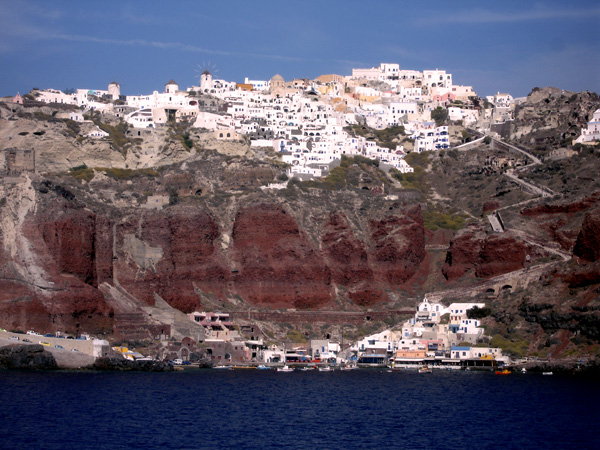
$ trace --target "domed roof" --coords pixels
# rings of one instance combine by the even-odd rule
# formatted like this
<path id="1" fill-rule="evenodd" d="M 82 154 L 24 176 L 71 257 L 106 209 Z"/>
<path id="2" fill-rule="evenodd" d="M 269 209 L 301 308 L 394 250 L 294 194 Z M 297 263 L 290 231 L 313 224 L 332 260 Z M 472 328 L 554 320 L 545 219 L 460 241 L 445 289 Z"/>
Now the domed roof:
<path id="1" fill-rule="evenodd" d="M 167 85 L 177 85 L 177 83 L 172 79 L 165 84 Z"/>
<path id="2" fill-rule="evenodd" d="M 284 79 L 281 75 L 278 74 L 274 75 L 271 79 L 271 81 L 284 81 Z"/>

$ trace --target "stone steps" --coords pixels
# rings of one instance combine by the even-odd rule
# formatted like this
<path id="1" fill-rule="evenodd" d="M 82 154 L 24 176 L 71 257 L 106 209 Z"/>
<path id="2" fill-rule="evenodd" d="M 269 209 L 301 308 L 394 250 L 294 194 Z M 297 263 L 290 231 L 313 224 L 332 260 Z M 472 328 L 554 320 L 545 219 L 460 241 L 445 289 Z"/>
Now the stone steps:
<path id="1" fill-rule="evenodd" d="M 153 339 L 147 327 L 149 325 L 145 314 L 141 312 L 134 312 L 132 313 L 119 313 L 115 314 L 114 331 L 115 335 L 119 336 L 123 341 L 139 341 Z"/>

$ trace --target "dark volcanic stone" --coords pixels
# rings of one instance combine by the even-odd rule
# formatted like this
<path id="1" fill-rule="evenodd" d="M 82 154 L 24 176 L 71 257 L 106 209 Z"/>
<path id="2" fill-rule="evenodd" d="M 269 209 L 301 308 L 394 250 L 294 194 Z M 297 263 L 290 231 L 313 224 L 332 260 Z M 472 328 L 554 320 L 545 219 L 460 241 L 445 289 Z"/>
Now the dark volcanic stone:
<path id="1" fill-rule="evenodd" d="M 11 345 L 0 348 L 0 369 L 18 369 L 41 370 L 51 370 L 59 368 L 52 354 L 45 351 L 43 345 Z"/>

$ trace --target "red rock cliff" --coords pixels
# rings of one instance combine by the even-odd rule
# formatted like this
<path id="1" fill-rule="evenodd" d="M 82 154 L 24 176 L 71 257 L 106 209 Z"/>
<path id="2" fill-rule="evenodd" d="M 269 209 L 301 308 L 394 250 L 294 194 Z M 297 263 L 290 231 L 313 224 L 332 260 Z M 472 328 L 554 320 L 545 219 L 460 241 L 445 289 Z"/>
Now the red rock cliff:
<path id="1" fill-rule="evenodd" d="M 484 278 L 491 277 L 523 268 L 528 250 L 527 245 L 506 234 L 495 234 L 487 235 L 479 226 L 473 226 L 461 231 L 451 242 L 442 271 L 447 280 L 454 280 L 470 272 L 475 276 Z"/>
<path id="2" fill-rule="evenodd" d="M 253 304 L 268 305 L 272 307 L 291 306 L 303 309 L 320 307 L 332 301 L 334 297 L 331 271 L 304 233 L 300 231 L 296 222 L 284 208 L 278 205 L 261 203 L 241 208 L 236 217 L 232 235 L 232 262 L 235 268 L 234 286 L 240 296 Z"/>
<path id="3" fill-rule="evenodd" d="M 600 209 L 596 209 L 585 216 L 582 226 L 577 238 L 574 249 L 574 255 L 592 262 L 600 260 Z"/>

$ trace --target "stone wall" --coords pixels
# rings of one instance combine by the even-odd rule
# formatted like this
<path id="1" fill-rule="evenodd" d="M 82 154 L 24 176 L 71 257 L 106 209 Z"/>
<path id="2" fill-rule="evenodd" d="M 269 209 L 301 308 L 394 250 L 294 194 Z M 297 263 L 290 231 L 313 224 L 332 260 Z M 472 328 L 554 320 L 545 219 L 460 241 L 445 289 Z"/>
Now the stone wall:
<path id="1" fill-rule="evenodd" d="M 315 311 L 249 311 L 231 312 L 230 316 L 233 321 L 242 320 L 253 320 L 273 322 L 277 323 L 308 324 L 354 325 L 359 326 L 371 321 L 375 322 L 390 318 L 398 321 L 414 314 L 415 309 L 404 309 L 402 310 L 360 312 Z"/>

